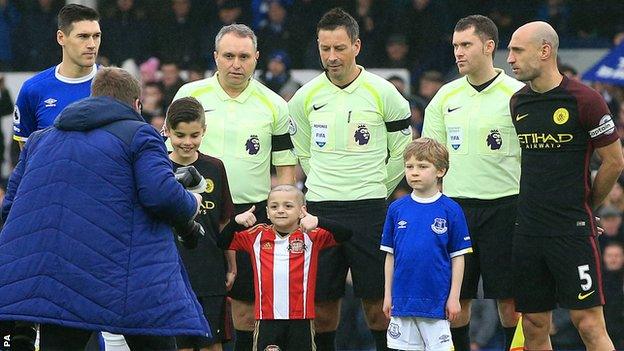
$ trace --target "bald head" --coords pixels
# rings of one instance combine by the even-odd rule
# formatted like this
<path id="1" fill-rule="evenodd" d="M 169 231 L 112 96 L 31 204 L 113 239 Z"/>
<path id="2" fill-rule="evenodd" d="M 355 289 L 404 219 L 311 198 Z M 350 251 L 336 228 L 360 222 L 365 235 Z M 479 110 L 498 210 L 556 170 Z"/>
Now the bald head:
<path id="1" fill-rule="evenodd" d="M 517 34 L 522 36 L 532 44 L 539 48 L 542 45 L 549 45 L 555 58 L 559 47 L 559 39 L 557 33 L 551 25 L 542 21 L 536 21 L 534 22 L 530 22 L 520 27 L 514 32 L 514 36 Z"/>

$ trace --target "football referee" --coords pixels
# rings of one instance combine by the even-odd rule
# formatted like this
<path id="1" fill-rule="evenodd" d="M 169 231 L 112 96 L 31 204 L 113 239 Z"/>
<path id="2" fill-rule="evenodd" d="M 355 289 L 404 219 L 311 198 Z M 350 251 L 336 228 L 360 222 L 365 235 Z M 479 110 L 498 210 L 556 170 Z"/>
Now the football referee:
<path id="1" fill-rule="evenodd" d="M 255 213 L 258 223 L 266 223 L 266 200 L 270 190 L 270 165 L 275 165 L 279 184 L 294 184 L 294 167 L 296 163 L 289 131 L 288 106 L 284 100 L 252 77 L 259 55 L 257 48 L 257 38 L 250 28 L 241 24 L 233 24 L 222 28 L 216 37 L 214 55 L 217 71 L 213 77 L 183 85 L 173 100 L 191 95 L 202 103 L 206 117 L 206 131 L 199 151 L 222 160 L 225 166 L 236 213 L 242 213 L 255 205 Z M 252 349 L 254 322 L 254 295 L 251 263 L 246 253 L 238 252 L 236 256 L 237 271 L 228 271 L 228 281 L 237 276 L 229 295 L 232 299 L 232 314 L 236 335 L 235 349 L 244 351 Z"/>
<path id="2" fill-rule="evenodd" d="M 403 151 L 412 138 L 409 126 L 410 112 L 408 103 L 391 83 L 355 64 L 361 46 L 358 24 L 349 14 L 340 9 L 333 9 L 326 13 L 317 24 L 318 45 L 324 72 L 300 88 L 289 103 L 289 110 L 295 122 L 295 130 L 292 136 L 297 156 L 306 175 L 308 209 L 311 213 L 337 221 L 350 228 L 354 234 L 351 240 L 338 247 L 325 250 L 320 255 L 317 279 L 315 328 L 317 332 L 316 343 L 318 350 L 334 350 L 335 333 L 339 320 L 340 298 L 344 295 L 345 279 L 350 267 L 356 296 L 362 298 L 364 312 L 378 350 L 385 350 L 388 321 L 382 311 L 384 287 L 384 254 L 379 248 L 386 211 L 386 197 L 393 191 L 403 174 Z"/>
<path id="3" fill-rule="evenodd" d="M 493 67 L 494 54 L 498 44 L 498 29 L 489 18 L 479 15 L 472 15 L 459 20 L 454 29 L 453 40 L 454 53 L 458 69 L 463 77 L 444 85 L 434 97 L 425 110 L 423 137 L 430 137 L 446 145 L 450 154 L 450 167 L 443 184 L 444 193 L 455 200 L 461 205 L 467 220 L 474 253 L 465 256 L 465 269 L 460 298 L 462 310 L 457 321 L 451 324 L 451 329 L 455 351 L 470 351 L 469 328 L 471 300 L 477 297 L 477 288 L 480 276 L 483 280 L 484 297 L 497 300 L 499 314 L 505 333 L 506 350 L 508 350 L 517 324 L 518 318 L 512 297 L 511 250 L 516 214 L 516 203 L 519 190 L 520 162 L 520 148 L 510 115 L 509 102 L 512 95 L 525 85 Z"/>

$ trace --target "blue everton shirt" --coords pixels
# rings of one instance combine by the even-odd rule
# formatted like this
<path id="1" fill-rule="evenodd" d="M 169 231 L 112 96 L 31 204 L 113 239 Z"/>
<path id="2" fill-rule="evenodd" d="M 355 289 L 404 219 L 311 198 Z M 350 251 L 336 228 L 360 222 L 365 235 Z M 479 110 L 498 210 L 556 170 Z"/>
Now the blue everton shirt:
<path id="1" fill-rule="evenodd" d="M 13 127 L 15 140 L 25 142 L 33 131 L 43 129 L 52 125 L 55 119 L 66 106 L 78 100 L 88 97 L 90 94 L 91 82 L 97 71 L 97 65 L 88 76 L 77 78 L 68 78 L 60 75 L 58 71 L 59 66 L 57 65 L 39 73 L 26 81 L 23 85 L 18 95 L 14 111 Z"/>
<path id="2" fill-rule="evenodd" d="M 465 218 L 463 212 L 458 204 L 444 195 L 439 193 L 433 197 L 424 199 L 409 195 L 402 197 L 391 204 L 388 210 L 381 242 L 381 250 L 394 254 L 394 269 L 392 289 L 392 315 L 399 317 L 420 317 L 444 319 L 446 302 L 450 293 L 451 281 L 451 258 L 471 252 L 471 243 Z"/>

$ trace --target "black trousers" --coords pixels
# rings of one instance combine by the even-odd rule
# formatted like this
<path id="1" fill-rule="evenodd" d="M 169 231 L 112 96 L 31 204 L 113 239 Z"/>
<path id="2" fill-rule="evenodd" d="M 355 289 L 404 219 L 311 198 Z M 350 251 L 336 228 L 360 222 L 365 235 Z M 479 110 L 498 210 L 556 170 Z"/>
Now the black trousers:
<path id="1" fill-rule="evenodd" d="M 40 351 L 75 351 L 83 350 L 93 331 L 64 327 L 56 325 L 47 324 L 40 326 Z M 123 335 L 131 351 L 172 351 L 177 350 L 175 341 L 175 337 L 162 336 Z"/>

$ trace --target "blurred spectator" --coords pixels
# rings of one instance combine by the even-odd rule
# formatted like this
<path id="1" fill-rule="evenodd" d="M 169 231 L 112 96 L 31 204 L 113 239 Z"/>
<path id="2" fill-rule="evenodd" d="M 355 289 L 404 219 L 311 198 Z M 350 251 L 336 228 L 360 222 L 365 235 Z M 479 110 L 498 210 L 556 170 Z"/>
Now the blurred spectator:
<path id="1" fill-rule="evenodd" d="M 108 58 L 111 65 L 121 66 L 127 60 L 133 60 L 135 65 L 138 65 L 146 59 L 147 54 L 151 52 L 153 40 L 151 36 L 153 31 L 149 23 L 147 22 L 145 12 L 141 9 L 136 7 L 134 0 L 117 0 L 115 6 L 105 11 L 104 16 L 101 21 L 102 31 L 107 39 L 102 42 L 100 50 L 100 56 Z"/>
<path id="2" fill-rule="evenodd" d="M 171 11 L 163 21 L 156 26 L 158 30 L 158 36 L 156 41 L 157 51 L 161 60 L 175 62 L 182 68 L 186 68 L 199 62 L 199 49 L 200 45 L 199 38 L 205 34 L 200 32 L 200 26 L 198 20 L 194 15 L 190 0 L 171 0 Z"/>
<path id="3" fill-rule="evenodd" d="M 141 99 L 142 103 L 142 109 L 141 114 L 146 121 L 146 122 L 150 123 L 154 117 L 159 117 L 165 116 L 165 111 L 163 107 L 163 102 L 164 96 L 162 87 L 160 83 L 155 82 L 145 83 L 142 91 L 142 95 Z"/>
<path id="4" fill-rule="evenodd" d="M 423 124 L 424 109 L 425 109 L 427 102 L 421 98 L 417 96 L 407 93 L 407 83 L 404 79 L 396 75 L 388 77 L 388 81 L 390 81 L 397 89 L 408 101 L 410 105 L 411 115 L 411 122 L 410 122 L 412 129 L 413 139 L 418 139 L 421 135 Z"/>
<path id="5" fill-rule="evenodd" d="M 604 202 L 603 207 L 610 206 L 617 208 L 620 212 L 624 212 L 624 190 L 619 180 L 614 185 Z"/>
<path id="6" fill-rule="evenodd" d="M 360 38 L 363 44 L 358 55 L 358 63 L 365 67 L 381 67 L 383 55 L 380 55 L 383 51 L 386 35 L 383 23 L 383 14 L 382 9 L 385 7 L 379 1 L 369 0 L 355 0 L 355 8 L 352 14 L 355 19 L 359 24 Z M 407 68 L 407 65 L 396 67 L 403 68 Z M 407 51 L 404 55 L 407 56 Z"/>
<path id="7" fill-rule="evenodd" d="M 451 64 L 453 55 L 451 51 L 450 38 L 452 28 L 448 0 L 413 0 L 409 1 L 397 1 L 394 9 L 389 12 L 388 20 L 390 33 L 397 33 L 407 35 L 410 51 L 410 56 L 417 69 L 411 73 L 417 76 L 423 71 L 430 70 L 447 71 Z"/>
<path id="8" fill-rule="evenodd" d="M 7 71 L 11 70 L 13 57 L 12 39 L 13 35 L 19 24 L 20 14 L 14 5 L 11 0 L 0 0 L 0 71 Z"/>
<path id="9" fill-rule="evenodd" d="M 290 72 L 290 59 L 286 52 L 280 50 L 270 54 L 266 70 L 260 75 L 260 81 L 270 89 L 278 94 L 287 101 L 289 101 L 297 90 L 301 87 L 301 84 L 293 79 Z"/>
<path id="10" fill-rule="evenodd" d="M 6 87 L 4 81 L 4 77 L 0 72 L 0 118 L 4 118 L 8 116 L 12 117 L 14 109 L 14 103 L 10 93 Z M 4 159 L 5 143 L 4 134 L 1 127 L 0 130 L 0 168 L 4 163 Z M 0 173 L 0 179 L 2 176 Z"/>
<path id="11" fill-rule="evenodd" d="M 606 205 L 601 208 L 598 212 L 598 216 L 600 217 L 600 224 L 604 231 L 604 233 L 598 237 L 599 243 L 602 250 L 606 245 L 606 244 L 612 241 L 616 241 L 624 244 L 624 236 L 622 230 L 622 212 L 616 208 L 610 205 Z"/>
<path id="12" fill-rule="evenodd" d="M 470 333 L 471 347 L 471 351 L 477 351 L 485 348 L 491 341 L 495 335 L 499 324 L 496 303 L 493 299 L 475 299 L 472 303 L 471 310 Z"/>
<path id="13" fill-rule="evenodd" d="M 261 25 L 260 29 L 256 32 L 258 37 L 258 45 L 260 53 L 259 65 L 262 67 L 266 66 L 268 62 L 268 54 L 279 51 L 288 52 L 292 52 L 296 51 L 296 42 L 293 42 L 292 23 L 288 17 L 288 12 L 280 0 L 272 0 L 268 2 L 268 13 L 267 20 Z"/>
<path id="14" fill-rule="evenodd" d="M 499 33 L 499 41 L 504 49 L 511 39 L 511 34 L 520 26 L 533 19 L 537 11 L 537 7 L 538 1 L 496 0 L 481 1 L 480 7 L 484 14 L 493 20 L 497 26 Z"/>
<path id="15" fill-rule="evenodd" d="M 14 69 L 24 71 L 40 71 L 56 64 L 61 60 L 61 50 L 56 41 L 57 21 L 57 15 L 64 2 L 57 0 L 39 0 L 31 2 L 31 6 L 25 8 L 20 26 L 16 32 L 16 35 L 19 40 L 15 40 L 15 50 Z"/>
<path id="16" fill-rule="evenodd" d="M 408 57 L 409 50 L 409 46 L 407 40 L 405 36 L 401 34 L 394 34 L 389 36 L 386 42 L 385 49 L 386 56 L 380 66 L 384 68 L 403 68 L 410 69 L 410 61 Z"/>
<path id="17" fill-rule="evenodd" d="M 188 81 L 190 82 L 200 80 L 205 78 L 205 70 L 201 67 L 199 65 L 195 65 L 188 68 Z"/>
<path id="18" fill-rule="evenodd" d="M 214 56 L 215 46 L 215 38 L 220 29 L 225 26 L 239 22 L 243 12 L 240 2 L 235 0 L 222 0 L 217 7 L 217 19 L 209 22 L 205 30 L 206 34 L 202 36 L 201 43 L 201 55 L 202 63 L 206 68 L 213 69 L 215 68 Z"/>
<path id="19" fill-rule="evenodd" d="M 422 99 L 428 104 L 442 86 L 444 83 L 443 75 L 437 71 L 425 71 L 421 76 L 419 81 L 417 95 Z"/>
<path id="20" fill-rule="evenodd" d="M 186 83 L 180 76 L 180 70 L 178 66 L 175 62 L 165 62 L 161 64 L 161 72 L 162 74 L 161 81 L 163 89 L 163 110 L 166 111 L 170 103 L 172 102 L 175 95 L 182 85 Z"/>
<path id="21" fill-rule="evenodd" d="M 621 25 L 624 14 L 624 3 L 620 0 L 606 0 L 602 1 L 582 0 L 570 1 L 571 9 L 571 28 L 575 37 L 574 45 L 579 46 L 608 47 L 617 30 L 618 26 Z"/>
<path id="22" fill-rule="evenodd" d="M 154 57 L 152 57 L 140 65 L 139 70 L 140 78 L 140 82 L 144 84 L 151 82 L 158 82 L 158 71 L 160 64 L 160 60 Z"/>
<path id="23" fill-rule="evenodd" d="M 608 332 L 617 350 L 624 347 L 624 247 L 622 243 L 616 242 L 611 242 L 604 247 L 603 254 L 603 279 L 606 303 L 604 307 L 605 320 Z"/>
<path id="24" fill-rule="evenodd" d="M 268 21 L 269 14 L 270 10 L 270 4 L 273 0 L 251 0 L 252 25 L 253 30 L 257 30 L 265 25 Z M 287 7 L 291 7 L 295 1 L 293 0 L 281 0 L 281 5 Z"/>
<path id="25" fill-rule="evenodd" d="M 567 309 L 557 308 L 552 311 L 552 327 L 550 334 L 551 342 L 554 350 L 584 350 L 584 345 L 577 330 L 570 319 L 569 312 Z"/>
<path id="26" fill-rule="evenodd" d="M 570 24 L 571 10 L 569 5 L 566 0 L 545 0 L 538 6 L 536 19 L 547 22 L 555 29 L 559 36 L 561 41 L 565 40 L 571 34 Z"/>
<path id="27" fill-rule="evenodd" d="M 580 80 L 580 75 L 579 75 L 577 70 L 572 66 L 567 64 L 559 64 L 559 69 L 560 73 L 564 75 L 570 79 Z"/>

